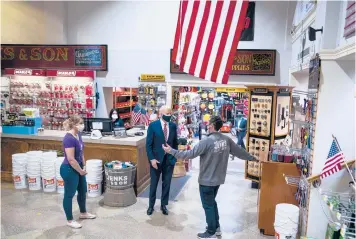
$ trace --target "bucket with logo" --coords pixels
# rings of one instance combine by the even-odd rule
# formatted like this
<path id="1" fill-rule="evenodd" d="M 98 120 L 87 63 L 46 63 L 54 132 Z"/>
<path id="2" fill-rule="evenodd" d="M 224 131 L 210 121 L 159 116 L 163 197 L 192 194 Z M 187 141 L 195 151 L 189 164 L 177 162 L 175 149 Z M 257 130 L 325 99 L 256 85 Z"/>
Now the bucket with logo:
<path id="1" fill-rule="evenodd" d="M 56 172 L 57 189 L 57 192 L 63 194 L 64 192 L 64 182 L 60 174 L 60 168 L 64 159 L 64 157 L 58 157 L 55 164 Z"/>
<path id="2" fill-rule="evenodd" d="M 42 190 L 41 189 L 41 165 L 42 151 L 31 151 L 27 152 L 27 177 L 29 186 L 29 190 L 34 191 Z"/>
<path id="3" fill-rule="evenodd" d="M 26 175 L 26 169 L 27 159 L 27 155 L 23 153 L 19 153 L 21 154 L 13 154 L 12 157 L 12 174 L 14 182 L 14 185 L 15 189 L 23 189 L 27 188 Z"/>
<path id="4" fill-rule="evenodd" d="M 44 192 L 55 192 L 56 190 L 57 183 L 56 182 L 56 171 L 55 164 L 56 166 L 57 155 L 56 151 L 50 151 L 46 152 L 43 152 L 42 156 L 41 167 L 41 173 L 43 189 Z"/>
<path id="5" fill-rule="evenodd" d="M 296 239 L 297 237 L 299 222 L 299 209 L 296 205 L 281 203 L 283 204 L 279 204 L 276 206 L 275 217 L 275 221 L 274 225 L 275 231 L 275 235 L 277 239 Z"/>
<path id="6" fill-rule="evenodd" d="M 87 185 L 88 197 L 96 197 L 101 196 L 102 192 L 102 188 L 103 172 L 102 160 L 98 159 L 92 159 L 86 161 L 86 169 L 87 173 L 86 177 Z"/>

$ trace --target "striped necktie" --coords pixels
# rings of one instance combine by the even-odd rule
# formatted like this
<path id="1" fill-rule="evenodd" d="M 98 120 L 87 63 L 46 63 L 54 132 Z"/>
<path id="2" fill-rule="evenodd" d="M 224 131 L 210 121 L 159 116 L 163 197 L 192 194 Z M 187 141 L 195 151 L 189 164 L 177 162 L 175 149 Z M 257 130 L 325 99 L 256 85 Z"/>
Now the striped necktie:
<path id="1" fill-rule="evenodd" d="M 167 143 L 167 138 L 168 132 L 167 127 L 167 123 L 164 123 L 164 134 L 165 140 Z"/>

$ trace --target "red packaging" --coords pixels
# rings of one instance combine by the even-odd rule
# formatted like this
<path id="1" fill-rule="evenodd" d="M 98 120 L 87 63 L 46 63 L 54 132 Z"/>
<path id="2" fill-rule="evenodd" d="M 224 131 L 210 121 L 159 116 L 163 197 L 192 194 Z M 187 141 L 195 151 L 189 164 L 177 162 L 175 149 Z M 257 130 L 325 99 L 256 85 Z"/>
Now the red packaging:
<path id="1" fill-rule="evenodd" d="M 91 85 L 87 85 L 85 88 L 85 92 L 86 96 L 92 96 L 93 94 L 93 89 Z"/>
<path id="2" fill-rule="evenodd" d="M 87 98 L 86 101 L 86 108 L 88 109 L 92 109 L 93 107 L 93 100 L 91 98 Z"/>

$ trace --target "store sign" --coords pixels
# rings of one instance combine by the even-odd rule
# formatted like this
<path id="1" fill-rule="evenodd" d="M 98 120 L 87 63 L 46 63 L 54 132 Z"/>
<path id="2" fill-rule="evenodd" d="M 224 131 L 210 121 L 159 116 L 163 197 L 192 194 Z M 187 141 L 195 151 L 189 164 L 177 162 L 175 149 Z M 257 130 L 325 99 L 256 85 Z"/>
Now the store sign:
<path id="1" fill-rule="evenodd" d="M 278 91 L 281 93 L 289 93 L 289 88 L 282 88 Z"/>
<path id="2" fill-rule="evenodd" d="M 216 92 L 222 92 L 231 93 L 229 92 L 234 93 L 243 92 L 247 92 L 247 89 L 243 88 L 216 88 Z"/>
<path id="3" fill-rule="evenodd" d="M 31 76 L 46 76 L 46 72 L 45 70 L 35 69 L 13 69 L 9 68 L 11 69 L 5 69 L 5 75 L 14 75 Z"/>
<path id="4" fill-rule="evenodd" d="M 161 82 L 165 81 L 165 75 L 161 75 L 149 74 L 141 74 L 140 79 L 140 81 L 157 82 Z"/>
<path id="5" fill-rule="evenodd" d="M 57 72 L 57 76 L 62 77 L 75 77 L 76 75 L 76 71 L 66 71 L 58 70 Z"/>
<path id="6" fill-rule="evenodd" d="M 266 88 L 254 88 L 253 91 L 255 93 L 268 93 L 268 89 Z"/>
<path id="7" fill-rule="evenodd" d="M 104 71 L 108 70 L 107 54 L 108 56 L 107 45 L 23 45 L 1 44 L 1 68 L 14 68 L 59 69 L 70 69 Z"/>
<path id="8" fill-rule="evenodd" d="M 255 75 L 274 76 L 275 72 L 276 50 L 246 50 L 238 49 L 235 54 L 230 75 Z M 180 70 L 178 65 L 176 65 L 171 59 L 170 66 L 170 72 L 173 74 L 186 74 Z"/>

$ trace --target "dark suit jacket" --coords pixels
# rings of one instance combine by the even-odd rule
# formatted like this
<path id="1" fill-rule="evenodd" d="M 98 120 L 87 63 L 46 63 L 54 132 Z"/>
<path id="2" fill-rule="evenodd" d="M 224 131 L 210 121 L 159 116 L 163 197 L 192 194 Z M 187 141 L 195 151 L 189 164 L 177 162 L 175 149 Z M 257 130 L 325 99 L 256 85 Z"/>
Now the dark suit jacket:
<path id="1" fill-rule="evenodd" d="M 148 159 L 151 160 L 155 159 L 157 160 L 162 164 L 165 154 L 161 144 L 165 144 L 164 134 L 160 120 L 156 120 L 149 125 L 147 134 L 146 145 L 146 150 Z M 170 122 L 168 125 L 169 129 L 169 133 L 167 143 L 169 145 L 174 149 L 178 149 L 177 128 L 176 124 Z M 169 154 L 167 154 L 167 159 L 170 164 L 170 165 L 174 165 L 176 162 L 176 158 Z"/>

